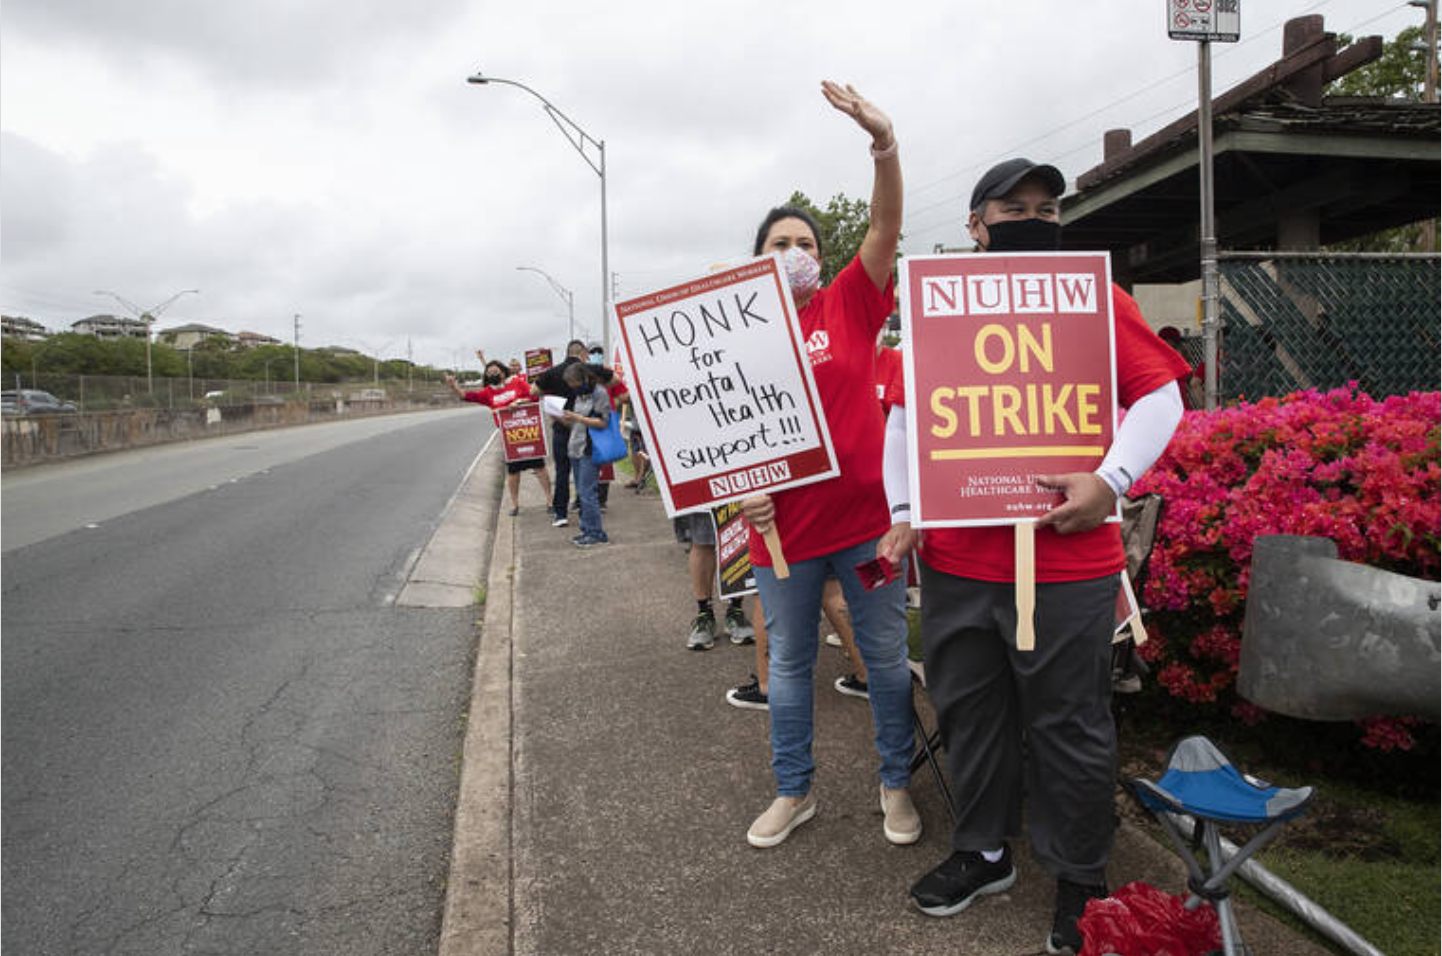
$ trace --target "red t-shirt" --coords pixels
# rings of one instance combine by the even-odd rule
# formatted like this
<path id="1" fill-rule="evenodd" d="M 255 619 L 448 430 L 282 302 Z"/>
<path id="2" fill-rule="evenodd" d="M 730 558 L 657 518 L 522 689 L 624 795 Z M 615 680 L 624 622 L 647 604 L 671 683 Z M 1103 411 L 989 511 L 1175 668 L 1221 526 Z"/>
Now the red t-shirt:
<path id="1" fill-rule="evenodd" d="M 899 349 L 883 347 L 876 353 L 874 379 L 876 386 L 877 397 L 881 404 L 884 417 L 889 414 L 890 408 L 897 401 L 891 396 L 895 393 L 904 393 L 902 356 Z M 900 403 L 904 405 L 904 396 Z"/>
<path id="2" fill-rule="evenodd" d="M 773 494 L 778 532 L 786 561 L 800 561 L 826 555 L 882 535 L 890 525 L 882 478 L 884 423 L 875 388 L 875 345 L 878 333 L 893 307 L 892 280 L 878 290 L 858 259 L 854 257 L 829 286 L 818 290 L 798 316 L 821 403 L 824 409 L 840 473 L 838 477 Z M 752 530 L 749 541 L 753 565 L 768 567 L 773 563 L 761 535 Z"/>
<path id="3" fill-rule="evenodd" d="M 1186 361 L 1147 326 L 1135 301 L 1120 288 L 1113 286 L 1117 371 L 1118 403 L 1124 408 L 1189 370 Z M 994 582 L 1009 582 L 1015 580 L 1014 533 L 1012 526 L 925 529 L 920 554 L 931 567 L 952 575 Z M 1062 536 L 1049 526 L 1038 528 L 1035 535 L 1036 581 L 1047 582 L 1088 580 L 1119 572 L 1126 565 L 1118 523 L 1109 522 L 1089 531 Z M 895 400 L 904 402 L 904 393 Z"/>
<path id="4" fill-rule="evenodd" d="M 490 386 L 474 391 L 468 391 L 463 394 L 464 401 L 485 405 L 493 410 L 503 408 L 516 402 L 528 400 L 531 394 L 530 385 L 523 379 L 513 378 L 498 386 Z"/>

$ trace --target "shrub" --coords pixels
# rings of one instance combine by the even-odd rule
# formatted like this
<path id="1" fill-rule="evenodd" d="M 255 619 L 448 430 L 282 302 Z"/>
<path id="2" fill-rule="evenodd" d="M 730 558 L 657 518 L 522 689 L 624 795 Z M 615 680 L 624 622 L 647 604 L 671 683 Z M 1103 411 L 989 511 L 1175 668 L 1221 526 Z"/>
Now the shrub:
<path id="1" fill-rule="evenodd" d="M 1335 540 L 1340 558 L 1435 581 L 1439 572 L 1439 393 L 1418 393 L 1375 400 L 1354 386 L 1327 392 L 1305 391 L 1207 412 L 1188 412 L 1164 455 L 1135 488 L 1135 493 L 1158 492 L 1167 500 L 1142 597 L 1149 610 L 1149 641 L 1138 649 L 1170 696 L 1254 726 L 1268 717 L 1265 712 L 1235 695 L 1235 683 L 1254 538 L 1264 534 L 1317 535 Z M 1418 721 L 1381 717 L 1358 722 L 1351 740 L 1376 751 L 1411 750 L 1417 742 Z"/>

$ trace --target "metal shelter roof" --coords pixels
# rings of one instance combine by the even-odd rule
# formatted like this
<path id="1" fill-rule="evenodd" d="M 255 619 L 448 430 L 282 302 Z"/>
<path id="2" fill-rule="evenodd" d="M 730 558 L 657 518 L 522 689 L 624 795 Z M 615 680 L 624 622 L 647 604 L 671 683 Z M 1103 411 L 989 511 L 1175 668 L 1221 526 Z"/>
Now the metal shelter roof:
<path id="1" fill-rule="evenodd" d="M 1284 58 L 1213 100 L 1215 204 L 1219 248 L 1226 250 L 1314 248 L 1439 215 L 1439 105 L 1377 98 L 1323 98 L 1322 86 L 1381 55 L 1381 38 L 1369 36 L 1338 53 L 1335 35 L 1323 32 L 1321 16 L 1289 22 Z M 1199 185 L 1196 111 L 1132 146 L 1128 130 L 1107 133 L 1104 162 L 1077 178 L 1077 191 L 1063 199 L 1064 246 L 1070 249 L 1112 251 L 1114 273 L 1120 282 L 1182 282 L 1199 277 Z"/>

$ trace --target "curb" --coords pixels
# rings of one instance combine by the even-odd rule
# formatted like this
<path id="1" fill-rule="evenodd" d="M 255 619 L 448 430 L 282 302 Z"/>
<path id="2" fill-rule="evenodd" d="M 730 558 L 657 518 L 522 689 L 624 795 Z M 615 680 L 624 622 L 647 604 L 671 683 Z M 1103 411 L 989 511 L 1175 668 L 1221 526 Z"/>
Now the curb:
<path id="1" fill-rule="evenodd" d="M 512 797 L 512 640 L 515 521 L 500 521 L 499 499 L 490 521 L 494 531 L 483 617 L 463 749 L 452 853 L 439 946 L 439 956 L 507 956 L 511 951 L 512 872 L 511 819 Z"/>
<path id="2" fill-rule="evenodd" d="M 496 466 L 500 446 L 495 440 L 499 432 L 492 432 L 491 437 L 472 461 L 460 485 L 446 506 L 432 536 L 418 556 L 396 601 L 402 607 L 457 608 L 476 605 L 476 589 L 487 573 L 488 545 L 492 544 L 504 483 L 502 471 Z"/>

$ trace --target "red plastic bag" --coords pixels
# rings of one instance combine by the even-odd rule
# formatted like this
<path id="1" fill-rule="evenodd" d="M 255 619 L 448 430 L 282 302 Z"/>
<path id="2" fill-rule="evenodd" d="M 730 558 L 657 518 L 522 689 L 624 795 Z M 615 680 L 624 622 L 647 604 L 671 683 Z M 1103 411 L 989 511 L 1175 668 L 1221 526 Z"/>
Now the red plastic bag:
<path id="1" fill-rule="evenodd" d="M 1169 895 L 1143 882 L 1133 882 L 1120 888 L 1107 898 L 1090 900 L 1077 925 L 1085 941 L 1080 956 L 1201 956 L 1221 948 L 1220 926 L 1215 911 L 1207 904 L 1187 912 L 1182 897 Z"/>

